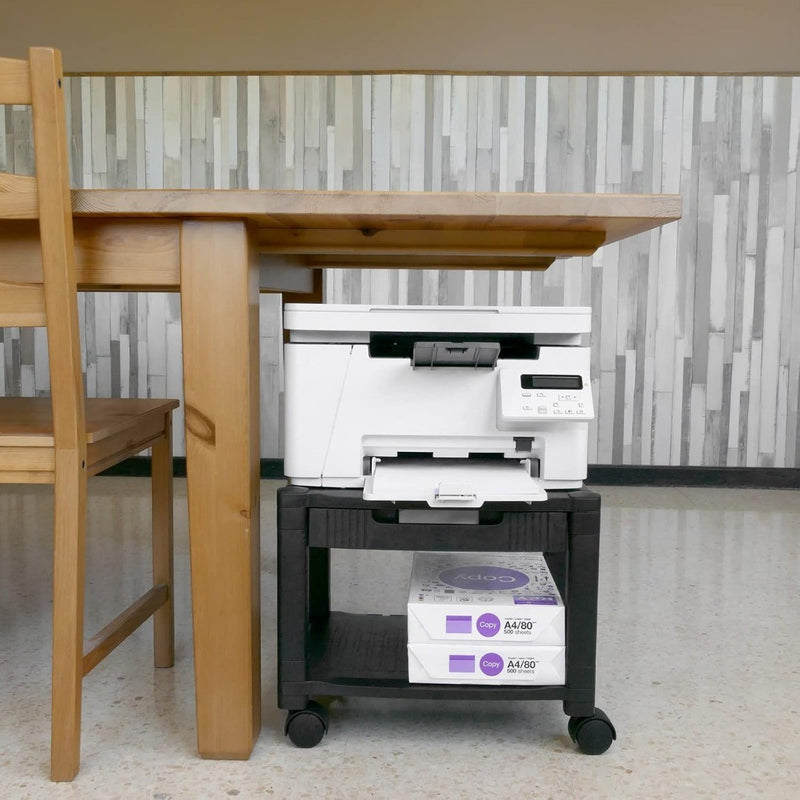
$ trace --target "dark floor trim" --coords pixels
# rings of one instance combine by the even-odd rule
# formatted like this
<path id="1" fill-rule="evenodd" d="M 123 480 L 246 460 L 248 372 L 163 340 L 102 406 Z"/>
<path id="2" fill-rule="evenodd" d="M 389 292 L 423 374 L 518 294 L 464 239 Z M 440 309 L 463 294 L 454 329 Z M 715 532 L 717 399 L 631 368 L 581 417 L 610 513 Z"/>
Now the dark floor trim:
<path id="1" fill-rule="evenodd" d="M 260 466 L 260 472 L 262 479 L 284 479 L 284 463 L 282 459 L 261 459 Z"/>
<path id="2" fill-rule="evenodd" d="M 106 470 L 100 474 L 104 476 L 119 476 L 148 477 L 151 473 L 151 459 L 147 457 L 132 457 Z M 283 479 L 283 459 L 262 459 L 260 463 L 260 478 L 265 479 Z M 173 457 L 173 476 L 178 477 L 186 477 L 186 457 Z"/>
<path id="3" fill-rule="evenodd" d="M 800 489 L 800 469 L 792 468 L 689 467 L 673 466 L 598 465 L 590 465 L 588 469 L 587 485 L 606 485 L 710 487 L 782 489 Z"/>
<path id="4" fill-rule="evenodd" d="M 103 476 L 147 477 L 151 474 L 151 457 L 131 457 L 107 469 L 98 475 Z M 186 461 L 185 457 L 173 457 L 173 477 L 186 477 Z"/>
<path id="5" fill-rule="evenodd" d="M 587 485 L 673 486 L 784 489 L 800 489 L 800 468 L 749 468 L 727 467 L 721 468 L 703 467 L 613 465 L 589 465 Z M 128 459 L 102 473 L 103 475 L 150 476 L 150 458 L 137 457 Z M 262 479 L 283 479 L 283 459 L 262 459 L 260 463 L 260 475 Z M 186 477 L 186 457 L 175 457 L 174 462 L 174 476 Z"/>

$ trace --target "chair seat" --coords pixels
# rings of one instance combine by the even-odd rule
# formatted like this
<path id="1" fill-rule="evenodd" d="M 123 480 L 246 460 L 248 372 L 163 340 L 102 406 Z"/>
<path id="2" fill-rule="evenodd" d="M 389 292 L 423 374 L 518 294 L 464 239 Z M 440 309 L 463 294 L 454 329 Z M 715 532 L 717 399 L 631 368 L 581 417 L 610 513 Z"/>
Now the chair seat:
<path id="1" fill-rule="evenodd" d="M 42 447 L 53 446 L 53 427 L 51 402 L 49 397 L 26 398 L 14 397 L 1 397 L 0 402 L 0 446 L 27 446 Z M 114 399 L 86 398 L 86 419 L 87 443 L 92 444 L 137 426 L 144 417 L 154 414 L 163 414 L 178 407 L 178 400 L 150 399 Z"/>
<path id="2" fill-rule="evenodd" d="M 180 404 L 176 399 L 113 399 L 87 398 L 85 403 L 88 467 L 89 474 L 95 474 L 144 449 L 155 439 L 164 434 L 168 414 Z M 38 472 L 43 482 L 51 482 L 54 468 L 52 457 L 54 446 L 52 408 L 50 398 L 0 397 L 0 464 L 7 470 Z M 10 473 L 0 481 L 18 482 Z M 36 452 L 36 456 L 26 456 L 26 452 Z"/>

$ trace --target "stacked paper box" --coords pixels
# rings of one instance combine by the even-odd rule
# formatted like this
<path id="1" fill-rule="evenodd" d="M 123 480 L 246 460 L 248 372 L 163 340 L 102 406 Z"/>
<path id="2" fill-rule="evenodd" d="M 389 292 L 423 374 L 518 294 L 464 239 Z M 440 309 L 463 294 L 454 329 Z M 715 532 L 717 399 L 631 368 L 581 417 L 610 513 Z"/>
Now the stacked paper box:
<path id="1" fill-rule="evenodd" d="M 565 608 L 544 557 L 539 553 L 415 553 L 408 603 L 408 639 L 409 681 L 416 683 L 473 683 L 563 685 L 565 681 Z"/>

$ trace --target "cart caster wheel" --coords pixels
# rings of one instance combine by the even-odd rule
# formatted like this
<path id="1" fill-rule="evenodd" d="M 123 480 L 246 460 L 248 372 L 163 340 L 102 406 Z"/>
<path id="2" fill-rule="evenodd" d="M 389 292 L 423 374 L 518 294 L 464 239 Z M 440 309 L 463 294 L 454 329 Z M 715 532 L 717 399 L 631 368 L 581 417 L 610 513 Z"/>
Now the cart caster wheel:
<path id="1" fill-rule="evenodd" d="M 288 712 L 285 726 L 285 733 L 296 747 L 311 748 L 320 743 L 328 729 L 328 713 L 326 708 L 317 702 L 310 701 L 305 709 Z"/>
<path id="2" fill-rule="evenodd" d="M 598 755 L 607 751 L 616 737 L 616 731 L 608 716 L 600 709 L 596 707 L 594 715 L 583 717 L 571 717 L 568 724 L 568 732 L 571 738 L 575 742 L 582 753 L 589 755 Z"/>

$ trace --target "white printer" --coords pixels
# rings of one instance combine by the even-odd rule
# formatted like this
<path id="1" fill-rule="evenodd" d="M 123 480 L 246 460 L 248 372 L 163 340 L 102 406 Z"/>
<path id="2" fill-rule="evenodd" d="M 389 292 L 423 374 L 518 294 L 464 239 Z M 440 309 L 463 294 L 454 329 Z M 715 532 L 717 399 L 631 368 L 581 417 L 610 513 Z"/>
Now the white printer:
<path id="1" fill-rule="evenodd" d="M 589 307 L 448 307 L 286 304 L 283 325 L 289 336 L 285 349 L 285 475 L 293 485 L 362 488 L 367 500 L 424 501 L 431 507 L 476 508 L 488 501 L 533 501 L 546 499 L 546 490 L 579 488 L 586 476 L 588 423 L 594 416 L 590 382 Z"/>

